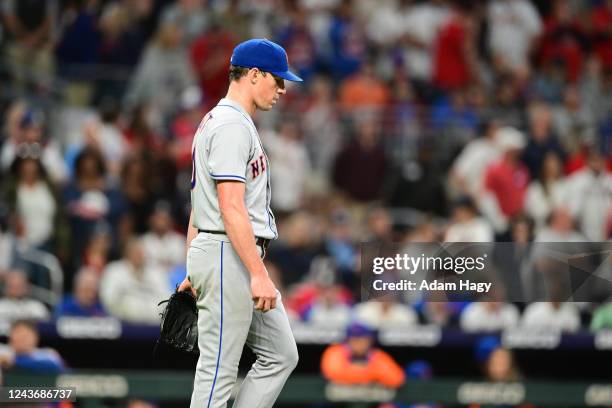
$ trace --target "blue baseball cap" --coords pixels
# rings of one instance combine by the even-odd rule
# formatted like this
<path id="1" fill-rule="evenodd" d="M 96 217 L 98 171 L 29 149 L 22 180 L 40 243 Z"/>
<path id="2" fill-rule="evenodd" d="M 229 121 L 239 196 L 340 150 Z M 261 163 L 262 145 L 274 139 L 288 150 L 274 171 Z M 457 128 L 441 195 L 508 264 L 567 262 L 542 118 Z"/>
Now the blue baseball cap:
<path id="1" fill-rule="evenodd" d="M 235 47 L 230 61 L 232 65 L 247 68 L 257 68 L 265 72 L 269 72 L 286 80 L 298 82 L 303 82 L 302 78 L 289 71 L 288 60 L 286 52 L 283 47 L 267 39 L 252 39 L 241 43 Z"/>

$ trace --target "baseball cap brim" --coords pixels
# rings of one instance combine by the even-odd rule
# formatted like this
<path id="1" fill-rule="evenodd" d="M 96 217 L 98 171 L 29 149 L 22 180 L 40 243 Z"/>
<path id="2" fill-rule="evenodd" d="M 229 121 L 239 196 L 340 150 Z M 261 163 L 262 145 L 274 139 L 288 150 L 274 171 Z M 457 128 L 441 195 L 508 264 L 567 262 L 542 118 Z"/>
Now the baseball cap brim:
<path id="1" fill-rule="evenodd" d="M 290 71 L 288 70 L 284 72 L 270 72 L 273 74 L 286 80 L 296 82 L 303 82 L 303 79 L 298 76 Z"/>

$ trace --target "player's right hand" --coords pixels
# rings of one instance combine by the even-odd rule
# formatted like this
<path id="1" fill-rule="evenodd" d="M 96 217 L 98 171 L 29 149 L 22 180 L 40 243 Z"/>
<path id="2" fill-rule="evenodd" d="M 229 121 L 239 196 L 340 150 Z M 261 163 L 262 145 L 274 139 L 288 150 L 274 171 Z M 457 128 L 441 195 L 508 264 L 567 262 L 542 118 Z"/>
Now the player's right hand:
<path id="1" fill-rule="evenodd" d="M 252 297 L 255 303 L 255 309 L 267 312 L 275 308 L 276 304 L 277 291 L 274 284 L 267 274 L 263 275 L 251 277 L 251 287 Z"/>

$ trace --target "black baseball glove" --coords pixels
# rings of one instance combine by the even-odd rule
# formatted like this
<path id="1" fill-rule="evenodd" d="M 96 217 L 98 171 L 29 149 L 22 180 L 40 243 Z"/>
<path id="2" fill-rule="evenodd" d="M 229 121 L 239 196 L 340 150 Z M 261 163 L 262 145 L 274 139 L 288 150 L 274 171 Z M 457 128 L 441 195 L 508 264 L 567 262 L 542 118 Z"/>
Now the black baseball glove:
<path id="1" fill-rule="evenodd" d="M 158 306 L 164 303 L 167 303 L 165 308 L 161 315 L 160 337 L 157 344 L 162 343 L 170 346 L 175 349 L 186 352 L 195 354 L 199 354 L 198 343 L 198 329 L 197 325 L 198 317 L 198 312 L 195 298 L 190 291 L 176 291 L 170 298 L 159 303 Z"/>

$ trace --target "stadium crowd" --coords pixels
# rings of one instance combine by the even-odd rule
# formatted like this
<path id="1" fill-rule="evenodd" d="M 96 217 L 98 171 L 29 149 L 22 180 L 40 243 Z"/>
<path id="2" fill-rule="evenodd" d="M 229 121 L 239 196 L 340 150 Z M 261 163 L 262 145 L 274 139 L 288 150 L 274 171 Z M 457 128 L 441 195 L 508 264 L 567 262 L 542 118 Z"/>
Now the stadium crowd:
<path id="1" fill-rule="evenodd" d="M 524 325 L 571 331 L 612 327 L 612 306 L 602 294 L 597 305 L 554 301 L 515 305 L 499 292 L 481 302 L 449 302 L 443 299 L 396 299 L 359 303 L 359 242 L 514 242 L 518 247 L 534 242 L 603 242 L 612 238 L 612 0 L 539 2 L 538 6 L 527 0 L 451 1 L 369 0 L 264 0 L 253 2 L 234 0 L 64 0 L 3 0 L 2 9 L 0 101 L 4 119 L 0 141 L 0 279 L 2 286 L 0 317 L 10 319 L 113 315 L 127 322 L 158 322 L 157 302 L 171 292 L 184 275 L 184 234 L 188 216 L 192 137 L 204 113 L 224 94 L 228 81 L 227 65 L 234 45 L 248 37 L 267 37 L 282 43 L 305 85 L 292 87 L 278 109 L 256 117 L 272 168 L 273 203 L 281 238 L 272 244 L 266 262 L 295 321 L 346 327 L 355 317 L 375 327 L 429 323 L 458 326 L 467 331 L 492 331 Z"/>

